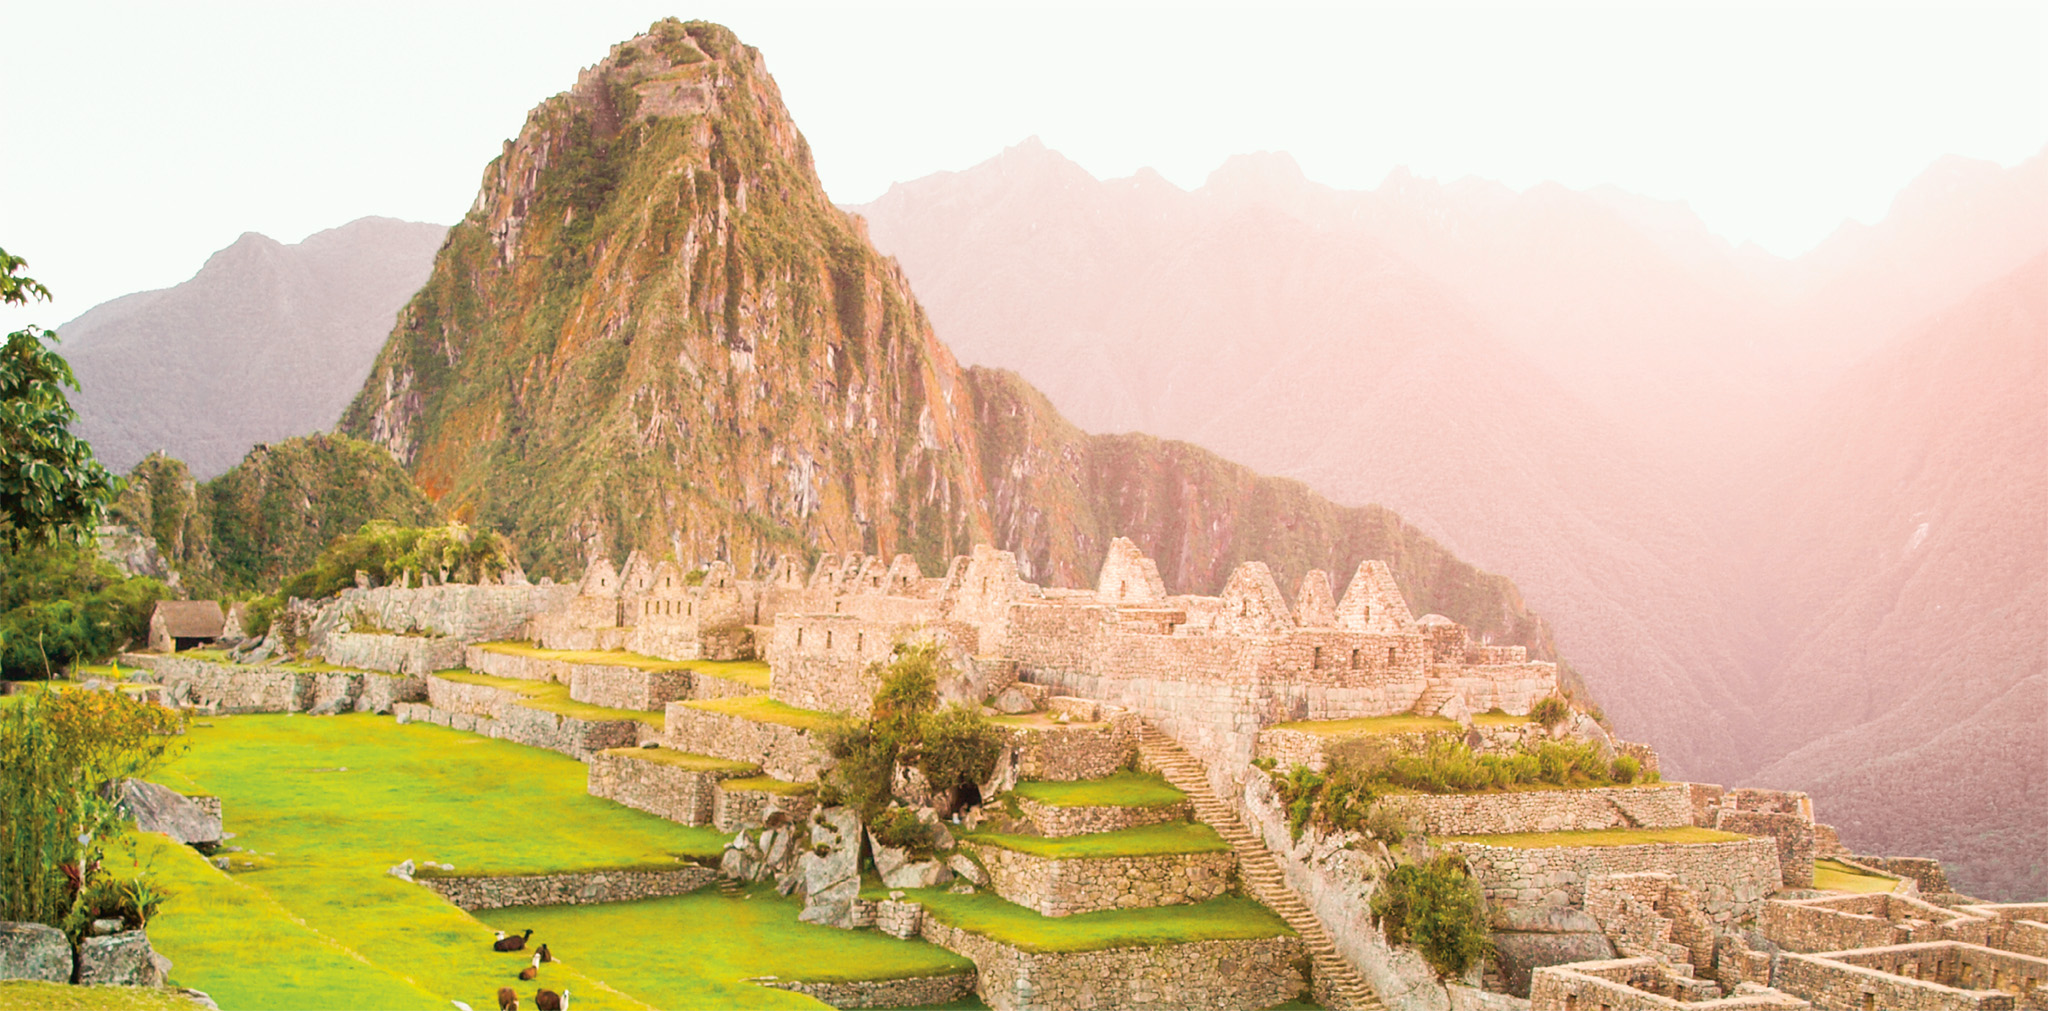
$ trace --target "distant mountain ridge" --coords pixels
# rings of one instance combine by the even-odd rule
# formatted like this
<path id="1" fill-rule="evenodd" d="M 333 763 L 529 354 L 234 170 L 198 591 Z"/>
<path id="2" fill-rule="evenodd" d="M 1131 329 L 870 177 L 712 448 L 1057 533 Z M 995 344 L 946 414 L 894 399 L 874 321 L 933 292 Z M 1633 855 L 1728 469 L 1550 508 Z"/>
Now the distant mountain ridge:
<path id="1" fill-rule="evenodd" d="M 94 307 L 58 329 L 63 352 L 79 379 L 77 431 L 109 467 L 124 472 L 158 450 L 186 462 L 202 480 L 226 471 L 256 445 L 331 429 L 363 379 L 399 308 L 424 281 L 446 227 L 371 217 L 314 234 L 291 246 L 251 232 L 213 255 L 192 279 L 170 288 L 132 294 Z"/>

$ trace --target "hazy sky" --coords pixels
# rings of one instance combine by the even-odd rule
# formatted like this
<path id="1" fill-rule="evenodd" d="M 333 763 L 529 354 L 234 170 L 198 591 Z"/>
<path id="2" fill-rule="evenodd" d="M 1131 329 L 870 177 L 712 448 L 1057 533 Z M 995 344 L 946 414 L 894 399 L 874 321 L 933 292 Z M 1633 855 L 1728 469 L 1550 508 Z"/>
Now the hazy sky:
<path id="1" fill-rule="evenodd" d="M 5 3 L 0 17 L 0 246 L 27 258 L 60 300 L 27 313 L 0 310 L 0 326 L 65 321 L 107 297 L 177 283 L 245 230 L 289 241 L 369 213 L 452 224 L 470 205 L 483 167 L 539 100 L 569 87 L 579 69 L 662 15 L 717 19 L 763 50 L 836 201 L 866 202 L 897 181 L 971 165 L 1032 134 L 1105 178 L 1149 166 L 1189 188 L 1234 152 L 1288 150 L 1312 179 L 1347 188 L 1372 188 L 1396 165 L 1433 177 L 1484 176 L 1521 188 L 1546 179 L 1686 200 L 1719 234 L 1792 256 L 1850 217 L 1873 221 L 1900 187 L 1943 153 L 2013 164 L 2048 144 L 2048 18 L 2041 3 L 1970 7 L 1758 4 L 1199 6 L 1184 3 L 1052 5 L 575 2 L 334 4 Z"/>

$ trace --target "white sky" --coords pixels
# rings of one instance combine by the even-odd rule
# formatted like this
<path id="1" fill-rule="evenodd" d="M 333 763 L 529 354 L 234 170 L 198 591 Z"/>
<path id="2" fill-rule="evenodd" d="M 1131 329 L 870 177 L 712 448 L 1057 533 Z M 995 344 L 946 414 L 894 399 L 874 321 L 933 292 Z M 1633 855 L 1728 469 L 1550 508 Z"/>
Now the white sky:
<path id="1" fill-rule="evenodd" d="M 1190 189 L 1232 153 L 1288 150 L 1312 179 L 1346 188 L 1372 188 L 1396 165 L 1439 179 L 1473 174 L 1524 187 L 1546 179 L 1686 200 L 1718 234 L 1796 256 L 1847 218 L 1875 221 L 1900 187 L 1944 153 L 2014 164 L 2048 144 L 2048 5 L 1735 4 L 1264 6 L 704 3 L 687 7 L 652 2 L 121 4 L 0 0 L 0 242 L 58 294 L 56 304 L 0 313 L 0 327 L 57 324 L 112 296 L 179 283 L 244 230 L 290 241 L 369 213 L 452 224 L 473 200 L 482 168 L 540 99 L 565 89 L 611 45 L 667 14 L 720 21 L 763 50 L 836 202 L 866 202 L 897 181 L 969 166 L 1032 134 L 1105 178 L 1150 166 Z"/>

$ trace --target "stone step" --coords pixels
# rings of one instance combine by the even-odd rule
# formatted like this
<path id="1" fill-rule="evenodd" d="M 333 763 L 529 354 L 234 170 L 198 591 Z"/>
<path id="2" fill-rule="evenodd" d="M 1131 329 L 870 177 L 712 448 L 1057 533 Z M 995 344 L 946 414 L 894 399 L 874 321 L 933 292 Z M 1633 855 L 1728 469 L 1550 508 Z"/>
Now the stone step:
<path id="1" fill-rule="evenodd" d="M 1188 795 L 1197 817 L 1229 842 L 1238 857 L 1240 878 L 1254 898 L 1267 905 L 1301 936 L 1308 951 L 1318 989 L 1333 1001 L 1333 1010 L 1382 1011 L 1383 1005 L 1365 979 L 1337 953 L 1334 943 L 1307 905 L 1287 885 L 1276 860 L 1266 848 L 1210 790 L 1204 768 L 1175 742 L 1149 724 L 1141 725 L 1140 748 L 1147 763 L 1158 770 L 1170 783 Z"/>

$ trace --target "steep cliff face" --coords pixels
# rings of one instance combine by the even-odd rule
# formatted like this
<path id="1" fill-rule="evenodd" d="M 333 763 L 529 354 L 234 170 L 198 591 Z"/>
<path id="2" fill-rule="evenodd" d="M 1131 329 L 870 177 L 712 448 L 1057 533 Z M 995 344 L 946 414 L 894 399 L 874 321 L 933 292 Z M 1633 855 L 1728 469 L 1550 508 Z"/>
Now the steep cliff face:
<path id="1" fill-rule="evenodd" d="M 1292 482 L 1264 478 L 1196 447 L 1138 436 L 1091 437 L 1072 427 L 1014 374 L 962 369 L 934 333 L 901 271 L 871 248 L 863 222 L 832 207 L 759 55 L 717 25 L 663 21 L 582 74 L 575 88 L 542 104 L 488 170 L 473 211 L 453 229 L 426 286 L 406 309 L 342 428 L 386 447 L 453 516 L 510 532 L 535 572 L 573 572 L 585 553 L 665 546 L 681 558 L 727 558 L 745 573 L 786 551 L 911 552 L 929 574 L 979 540 L 1018 550 L 1036 580 L 1090 583 L 1112 536 L 1129 535 L 1158 557 L 1164 578 L 1176 592 L 1215 592 L 1239 560 L 1265 559 L 1291 580 L 1312 566 L 1348 574 L 1364 556 L 1390 558 L 1421 611 L 1440 610 L 1490 636 L 1552 655 L 1548 632 L 1506 580 L 1476 571 L 1383 509 L 1341 509 Z"/>

